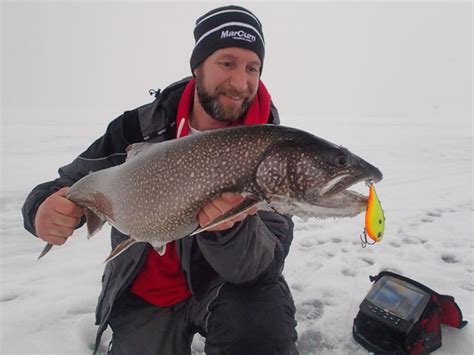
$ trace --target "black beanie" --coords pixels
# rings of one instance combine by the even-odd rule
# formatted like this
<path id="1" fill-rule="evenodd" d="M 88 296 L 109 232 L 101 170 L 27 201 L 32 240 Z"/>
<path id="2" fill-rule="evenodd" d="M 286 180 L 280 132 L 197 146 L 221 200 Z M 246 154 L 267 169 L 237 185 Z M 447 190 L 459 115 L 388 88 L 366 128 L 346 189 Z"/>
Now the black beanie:
<path id="1" fill-rule="evenodd" d="M 191 71 L 200 65 L 206 58 L 219 49 L 230 47 L 238 47 L 250 50 L 257 54 L 263 66 L 265 50 L 265 43 L 261 23 L 255 15 L 245 8 L 231 5 L 231 6 L 220 7 L 210 11 L 196 20 L 196 25 L 194 31 L 195 45 L 190 59 Z"/>

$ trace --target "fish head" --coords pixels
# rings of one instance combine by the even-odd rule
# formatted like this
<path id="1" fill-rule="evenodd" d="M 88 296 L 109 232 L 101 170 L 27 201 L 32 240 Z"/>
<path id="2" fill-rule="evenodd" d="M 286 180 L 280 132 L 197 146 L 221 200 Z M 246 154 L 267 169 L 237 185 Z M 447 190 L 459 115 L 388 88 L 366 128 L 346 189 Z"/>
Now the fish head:
<path id="1" fill-rule="evenodd" d="M 367 206 L 367 197 L 356 192 L 347 189 L 358 182 L 378 182 L 383 179 L 380 170 L 363 159 L 352 153 L 347 149 L 303 131 L 288 129 L 287 135 L 276 141 L 268 150 L 257 171 L 257 181 L 261 189 L 268 195 L 283 196 L 306 206 L 316 206 L 319 214 L 322 208 L 327 208 L 326 214 L 334 216 L 353 216 L 364 211 Z"/>

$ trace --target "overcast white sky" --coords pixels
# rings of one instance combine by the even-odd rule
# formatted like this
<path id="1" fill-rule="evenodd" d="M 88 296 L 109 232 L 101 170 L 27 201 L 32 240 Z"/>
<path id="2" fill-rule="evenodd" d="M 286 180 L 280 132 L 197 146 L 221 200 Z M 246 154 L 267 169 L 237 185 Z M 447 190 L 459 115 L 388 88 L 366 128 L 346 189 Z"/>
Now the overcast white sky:
<path id="1" fill-rule="evenodd" d="M 238 2 L 253 11 L 263 23 L 267 46 L 263 78 L 281 112 L 287 117 L 293 115 L 311 115 L 316 117 L 351 116 L 442 115 L 469 125 L 472 108 L 472 6 L 470 2 L 355 2 L 318 2 Z M 100 118 L 105 123 L 125 110 L 134 108 L 151 100 L 147 93 L 148 88 L 163 87 L 173 81 L 190 74 L 189 59 L 194 43 L 192 33 L 195 19 L 207 11 L 230 2 L 174 2 L 44 1 L 2 1 L 2 94 L 5 123 L 14 116 L 9 109 L 39 110 L 64 109 L 90 110 L 101 109 L 113 116 Z"/>

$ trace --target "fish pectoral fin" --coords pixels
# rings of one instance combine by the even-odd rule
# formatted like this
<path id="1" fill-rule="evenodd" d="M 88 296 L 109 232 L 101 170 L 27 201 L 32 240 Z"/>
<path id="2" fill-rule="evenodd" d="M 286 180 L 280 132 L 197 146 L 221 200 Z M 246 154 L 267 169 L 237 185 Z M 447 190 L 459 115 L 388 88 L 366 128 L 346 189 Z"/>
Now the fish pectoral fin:
<path id="1" fill-rule="evenodd" d="M 52 244 L 48 243 L 46 245 L 40 254 L 37 259 L 40 259 L 50 251 L 53 246 Z"/>
<path id="2" fill-rule="evenodd" d="M 135 239 L 131 238 L 128 239 L 123 241 L 116 246 L 116 247 L 105 260 L 104 262 L 109 262 L 118 256 L 129 248 L 137 242 Z"/>
<path id="3" fill-rule="evenodd" d="M 90 238 L 97 233 L 101 229 L 105 222 L 105 220 L 100 217 L 90 209 L 86 209 L 85 214 L 88 233 L 88 238 Z"/>
<path id="4" fill-rule="evenodd" d="M 126 160 L 128 160 L 136 156 L 142 152 L 147 150 L 153 143 L 141 142 L 143 143 L 135 143 L 128 146 L 127 146 L 126 150 L 127 154 Z"/>
<path id="5" fill-rule="evenodd" d="M 260 200 L 256 195 L 250 194 L 246 196 L 242 202 L 225 213 L 217 217 L 213 220 L 209 222 L 206 226 L 199 228 L 189 235 L 192 236 L 207 230 L 218 226 L 236 217 L 254 207 L 259 204 Z"/>

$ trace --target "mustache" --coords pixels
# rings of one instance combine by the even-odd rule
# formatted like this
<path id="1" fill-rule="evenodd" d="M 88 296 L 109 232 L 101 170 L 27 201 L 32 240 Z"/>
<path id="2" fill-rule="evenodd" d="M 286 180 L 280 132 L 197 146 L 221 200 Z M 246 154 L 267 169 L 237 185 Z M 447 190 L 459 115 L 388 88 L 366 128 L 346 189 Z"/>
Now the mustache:
<path id="1" fill-rule="evenodd" d="M 248 99 L 250 96 L 250 90 L 248 90 L 240 91 L 234 88 L 230 87 L 227 88 L 223 87 L 219 87 L 215 90 L 218 95 L 222 94 L 231 97 L 237 97 L 241 99 Z"/>

